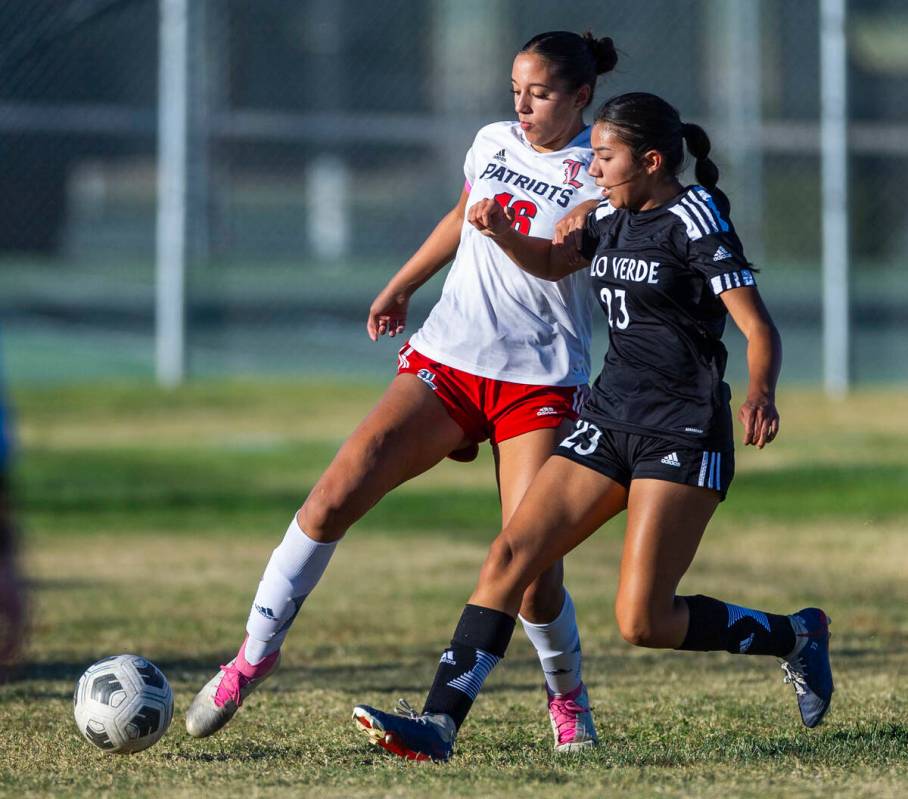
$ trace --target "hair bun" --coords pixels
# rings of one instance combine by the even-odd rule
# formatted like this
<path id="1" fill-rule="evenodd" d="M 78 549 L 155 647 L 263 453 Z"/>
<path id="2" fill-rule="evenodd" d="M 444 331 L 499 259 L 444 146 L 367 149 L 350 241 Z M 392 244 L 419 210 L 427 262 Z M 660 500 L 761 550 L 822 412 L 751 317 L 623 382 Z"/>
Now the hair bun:
<path id="1" fill-rule="evenodd" d="M 596 74 L 604 74 L 612 71 L 616 66 L 618 59 L 618 55 L 611 37 L 595 38 L 591 31 L 587 31 L 582 37 L 592 53 L 595 60 L 596 68 Z"/>

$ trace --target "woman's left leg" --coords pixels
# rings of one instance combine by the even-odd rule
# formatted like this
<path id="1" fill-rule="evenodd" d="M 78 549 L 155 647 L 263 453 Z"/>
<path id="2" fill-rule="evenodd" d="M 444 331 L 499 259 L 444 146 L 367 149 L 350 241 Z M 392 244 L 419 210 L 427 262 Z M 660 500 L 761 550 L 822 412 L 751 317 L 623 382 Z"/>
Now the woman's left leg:
<path id="1" fill-rule="evenodd" d="M 706 526 L 718 503 L 718 494 L 708 489 L 649 479 L 633 480 L 628 497 L 628 518 L 615 611 L 622 637 L 638 646 L 699 651 L 725 650 L 737 654 L 774 655 L 782 659 L 789 679 L 794 682 L 803 721 L 809 728 L 819 723 L 828 708 L 833 688 L 828 659 L 828 620 L 823 611 L 811 607 L 789 616 L 743 607 L 702 595 L 677 596 L 677 587 L 693 559 Z"/>
<path id="2" fill-rule="evenodd" d="M 688 629 L 688 604 L 675 594 L 677 586 L 691 564 L 707 524 L 719 503 L 719 496 L 715 491 L 653 479 L 639 479 L 632 482 L 628 498 L 627 521 L 615 608 L 615 612 L 621 634 L 629 642 L 639 646 L 678 648 L 684 640 Z"/>

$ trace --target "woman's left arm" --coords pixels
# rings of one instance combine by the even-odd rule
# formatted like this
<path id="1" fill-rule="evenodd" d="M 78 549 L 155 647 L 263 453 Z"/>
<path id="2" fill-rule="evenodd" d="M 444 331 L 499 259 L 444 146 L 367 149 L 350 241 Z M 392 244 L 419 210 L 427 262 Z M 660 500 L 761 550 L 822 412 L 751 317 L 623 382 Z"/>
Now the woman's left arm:
<path id="1" fill-rule="evenodd" d="M 775 390 L 781 367 L 782 351 L 780 335 L 755 287 L 742 287 L 724 292 L 720 295 L 729 313 L 747 340 L 747 359 L 749 375 L 749 384 L 747 396 L 739 411 L 738 416 L 744 427 L 743 444 L 751 444 L 761 449 L 778 435 L 780 420 L 775 404 Z"/>

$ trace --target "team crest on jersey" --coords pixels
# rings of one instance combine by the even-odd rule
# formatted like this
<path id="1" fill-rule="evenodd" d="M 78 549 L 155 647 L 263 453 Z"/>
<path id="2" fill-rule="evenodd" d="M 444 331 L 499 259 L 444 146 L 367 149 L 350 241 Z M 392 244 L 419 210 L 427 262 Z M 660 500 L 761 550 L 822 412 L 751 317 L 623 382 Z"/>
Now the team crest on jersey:
<path id="1" fill-rule="evenodd" d="M 577 188 L 582 188 L 583 184 L 575 178 L 579 175 L 581 169 L 585 166 L 583 162 L 572 159 L 566 159 L 563 161 L 565 178 L 562 184 Z"/>

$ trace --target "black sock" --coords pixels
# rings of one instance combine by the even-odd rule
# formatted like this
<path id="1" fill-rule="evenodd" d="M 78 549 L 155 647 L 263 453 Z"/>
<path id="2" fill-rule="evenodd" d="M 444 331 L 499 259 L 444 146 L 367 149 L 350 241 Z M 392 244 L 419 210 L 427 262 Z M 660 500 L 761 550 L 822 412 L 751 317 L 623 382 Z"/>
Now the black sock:
<path id="1" fill-rule="evenodd" d="M 422 713 L 444 713 L 452 717 L 458 729 L 462 724 L 486 678 L 505 653 L 515 626 L 515 619 L 499 611 L 468 604 L 465 607 L 449 647 L 442 655 L 434 681 L 426 700 Z"/>
<path id="2" fill-rule="evenodd" d="M 730 604 L 702 595 L 682 597 L 688 605 L 690 618 L 688 632 L 679 649 L 697 651 L 725 650 L 732 653 L 785 656 L 793 651 L 796 641 L 795 634 L 788 616 L 766 613 Z"/>

